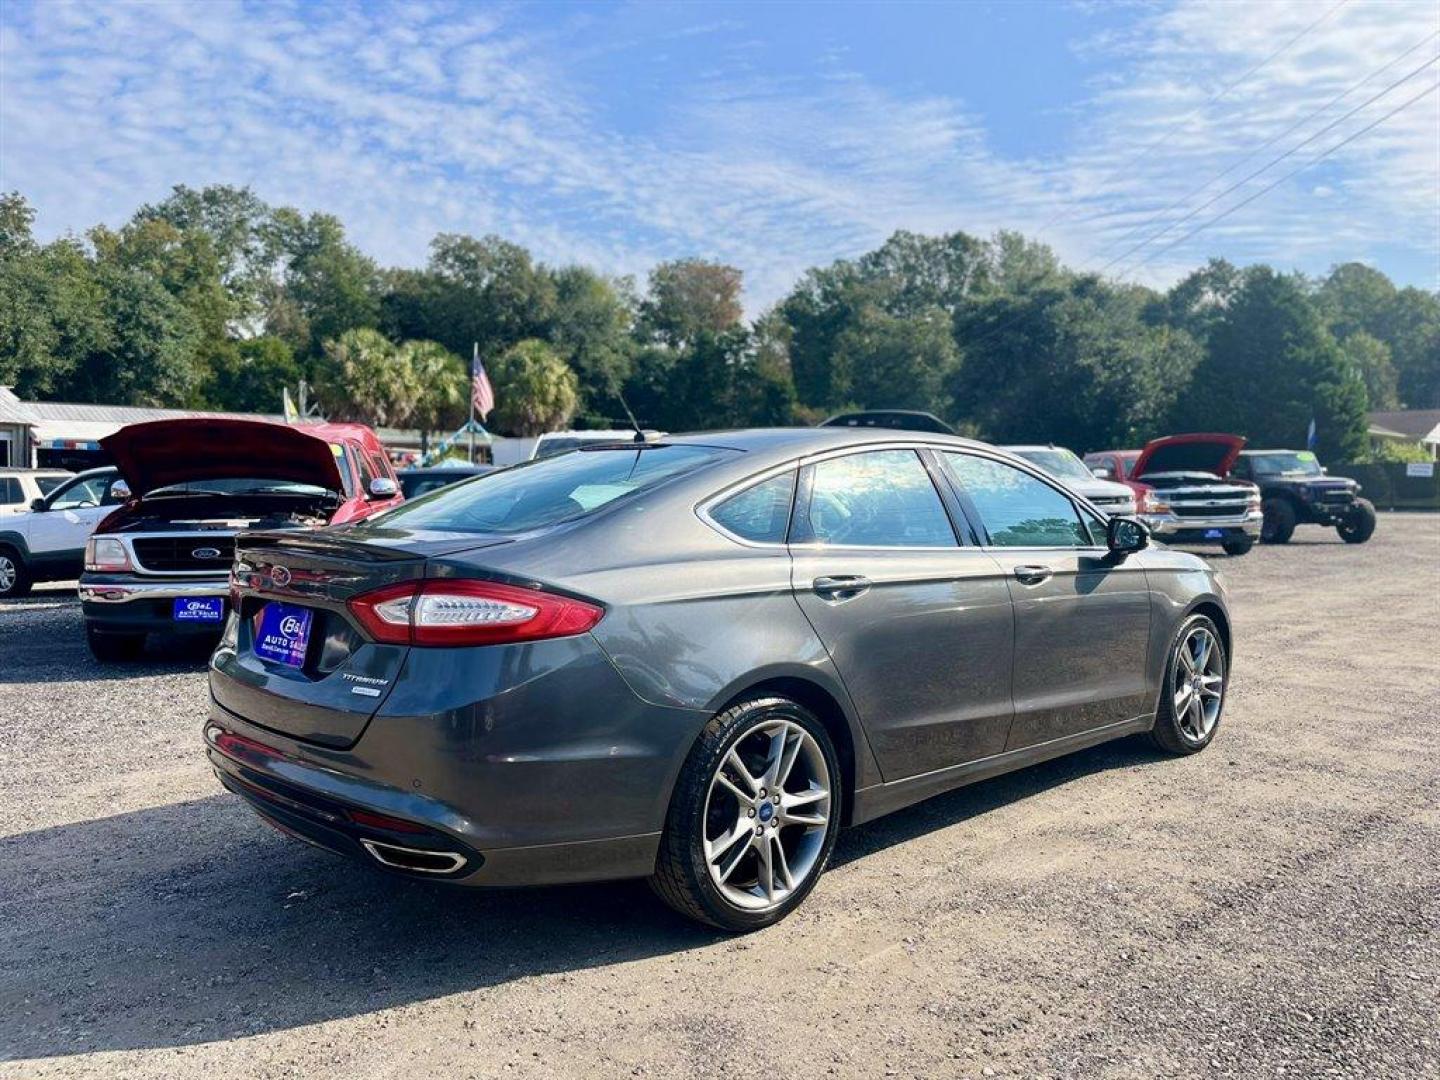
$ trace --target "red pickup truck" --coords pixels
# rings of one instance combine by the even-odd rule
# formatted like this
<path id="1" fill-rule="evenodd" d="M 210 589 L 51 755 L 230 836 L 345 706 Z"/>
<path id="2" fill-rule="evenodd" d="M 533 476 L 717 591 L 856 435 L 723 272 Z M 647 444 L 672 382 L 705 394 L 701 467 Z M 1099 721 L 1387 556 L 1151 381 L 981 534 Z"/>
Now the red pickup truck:
<path id="1" fill-rule="evenodd" d="M 131 425 L 100 441 L 130 488 L 130 497 L 101 522 L 87 545 L 79 590 L 90 648 L 99 660 L 135 658 L 143 647 L 147 633 L 219 635 L 227 615 L 229 576 L 237 532 L 250 528 L 311 528 L 360 520 L 402 502 L 403 496 L 382 444 L 371 429 L 361 424 L 281 424 L 255 420 L 180 419 Z"/>
<path id="2" fill-rule="evenodd" d="M 1231 434 L 1195 433 L 1164 437 L 1150 442 L 1143 449 L 1098 451 L 1086 455 L 1084 461 L 1097 476 L 1126 484 L 1136 493 L 1136 513 L 1161 541 L 1191 544 L 1219 544 L 1228 555 L 1244 555 L 1260 538 L 1263 520 L 1259 490 L 1254 484 L 1227 476 L 1247 440 Z"/>

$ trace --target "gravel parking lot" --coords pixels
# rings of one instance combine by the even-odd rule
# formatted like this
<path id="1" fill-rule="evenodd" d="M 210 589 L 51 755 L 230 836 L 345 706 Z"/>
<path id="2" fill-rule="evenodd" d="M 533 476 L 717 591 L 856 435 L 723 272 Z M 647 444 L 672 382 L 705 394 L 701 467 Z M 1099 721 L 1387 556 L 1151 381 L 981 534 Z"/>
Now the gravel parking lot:
<path id="1" fill-rule="evenodd" d="M 670 914 L 639 884 L 482 894 L 399 882 L 280 837 L 217 787 L 198 746 L 205 699 L 203 656 L 102 669 L 89 660 L 71 588 L 48 586 L 0 611 L 0 1076 L 507 1077 L 1440 1076 L 1440 662 L 1440 516 L 1384 515 L 1371 544 L 1346 547 L 1330 531 L 1302 528 L 1293 544 L 1220 561 L 1232 590 L 1239 650 L 1225 721 L 1215 745 L 1195 759 L 1169 760 L 1129 740 L 953 793 L 842 836 L 834 866 L 797 916 L 740 940 L 698 930 Z"/>

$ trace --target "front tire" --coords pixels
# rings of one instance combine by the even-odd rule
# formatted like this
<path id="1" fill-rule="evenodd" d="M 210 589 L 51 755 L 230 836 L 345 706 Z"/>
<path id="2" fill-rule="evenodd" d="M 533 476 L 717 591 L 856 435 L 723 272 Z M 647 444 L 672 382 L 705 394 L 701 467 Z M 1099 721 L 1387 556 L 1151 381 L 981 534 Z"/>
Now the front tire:
<path id="1" fill-rule="evenodd" d="M 1272 498 L 1264 501 L 1263 506 L 1262 542 L 1269 544 L 1283 544 L 1288 542 L 1292 536 L 1297 523 L 1297 516 L 1293 505 L 1286 498 Z"/>
<path id="2" fill-rule="evenodd" d="M 1370 501 L 1363 499 L 1356 499 L 1352 510 L 1337 527 L 1338 533 L 1346 543 L 1357 544 L 1367 542 L 1375 531 L 1377 520 L 1375 508 Z"/>
<path id="3" fill-rule="evenodd" d="M 10 548 L 0 546 L 0 599 L 18 598 L 29 594 L 32 584 L 32 579 L 20 555 Z"/>
<path id="4" fill-rule="evenodd" d="M 142 654 L 145 642 L 145 634 L 123 633 L 114 633 L 97 630 L 94 626 L 87 624 L 86 629 L 87 643 L 94 658 L 103 663 L 113 663 L 137 660 Z"/>
<path id="5" fill-rule="evenodd" d="M 1204 749 L 1213 739 L 1220 723 L 1228 677 L 1228 662 L 1222 637 L 1215 623 L 1206 616 L 1197 614 L 1185 619 L 1168 656 L 1160 697 L 1160 703 L 1151 737 L 1158 747 L 1172 754 L 1189 755 Z"/>
<path id="6" fill-rule="evenodd" d="M 1231 541 L 1225 542 L 1222 546 L 1224 551 L 1228 556 L 1235 557 L 1242 556 L 1248 553 L 1251 549 L 1253 545 L 1253 541 L 1247 539 L 1243 540 Z"/>
<path id="7" fill-rule="evenodd" d="M 750 931 L 774 924 L 797 907 L 813 887 L 829 859 L 837 837 L 842 804 L 841 773 L 835 748 L 822 723 L 806 709 L 789 699 L 768 696 L 741 702 L 712 718 L 693 747 L 676 784 L 651 885 L 662 901 L 693 920 L 730 932 Z"/>

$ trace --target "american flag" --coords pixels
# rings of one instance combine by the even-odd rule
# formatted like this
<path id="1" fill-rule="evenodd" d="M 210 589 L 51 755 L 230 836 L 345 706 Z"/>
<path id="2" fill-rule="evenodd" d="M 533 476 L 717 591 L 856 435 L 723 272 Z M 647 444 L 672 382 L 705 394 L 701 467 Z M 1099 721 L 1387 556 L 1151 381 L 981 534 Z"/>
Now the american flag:
<path id="1" fill-rule="evenodd" d="M 479 356 L 478 343 L 474 347 L 472 363 L 472 405 L 483 421 L 495 404 L 495 397 L 493 388 Z"/>

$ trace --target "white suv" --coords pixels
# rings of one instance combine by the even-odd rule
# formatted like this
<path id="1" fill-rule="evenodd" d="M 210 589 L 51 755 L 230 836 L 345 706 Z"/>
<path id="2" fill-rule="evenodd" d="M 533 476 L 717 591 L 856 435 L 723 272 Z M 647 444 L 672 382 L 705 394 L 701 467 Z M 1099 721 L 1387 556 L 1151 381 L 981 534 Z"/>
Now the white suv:
<path id="1" fill-rule="evenodd" d="M 23 596 L 35 582 L 78 578 L 83 568 L 85 543 L 100 521 L 130 496 L 129 488 L 113 467 L 89 470 L 66 479 L 25 511 L 0 518 L 0 599 Z"/>
<path id="2" fill-rule="evenodd" d="M 29 511 L 34 501 L 44 497 L 74 474 L 67 471 L 20 468 L 0 468 L 0 518 Z"/>

